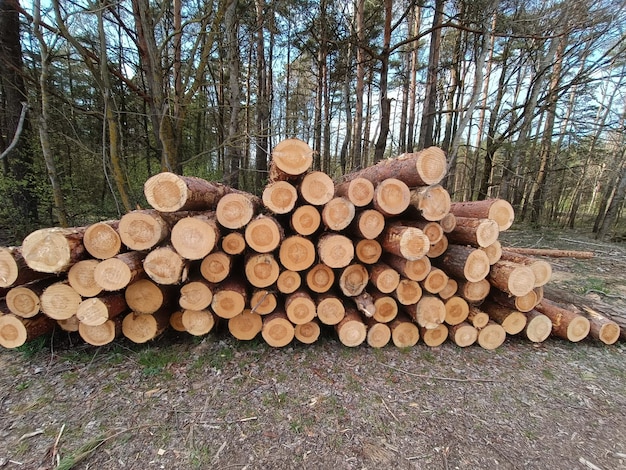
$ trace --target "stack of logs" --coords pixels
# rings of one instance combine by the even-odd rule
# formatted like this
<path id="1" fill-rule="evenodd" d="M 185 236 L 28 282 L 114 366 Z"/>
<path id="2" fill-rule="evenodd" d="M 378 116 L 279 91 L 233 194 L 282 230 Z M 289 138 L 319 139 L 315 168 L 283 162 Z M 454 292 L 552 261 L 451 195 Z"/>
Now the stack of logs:
<path id="1" fill-rule="evenodd" d="M 542 342 L 551 335 L 577 342 L 589 335 L 611 345 L 620 335 L 620 326 L 608 318 L 562 307 L 543 298 L 543 287 L 551 277 L 551 264 L 500 246 L 499 233 L 511 226 L 514 216 L 512 206 L 503 200 L 451 203 L 449 194 L 440 184 L 447 170 L 444 152 L 435 147 L 386 160 L 333 181 L 326 173 L 311 170 L 313 150 L 303 141 L 288 138 L 273 149 L 269 180 L 261 198 L 216 182 L 164 172 L 147 179 L 143 190 L 152 209 L 131 211 L 119 220 L 100 222 L 82 228 L 52 228 L 37 230 L 26 237 L 20 247 L 0 249 L 0 345 L 11 349 L 56 328 L 79 333 L 86 343 L 103 346 L 122 334 L 137 344 L 155 339 L 167 328 L 204 336 L 222 322 L 236 339 L 251 340 L 260 334 L 269 345 L 280 348 L 296 340 L 313 344 L 324 330 L 334 331 L 342 344 L 352 347 L 357 345 L 411 347 L 420 340 L 431 347 L 439 345 L 449 338 L 461 348 L 476 343 L 489 350 L 502 345 L 507 335 L 521 335 L 533 342 Z"/>

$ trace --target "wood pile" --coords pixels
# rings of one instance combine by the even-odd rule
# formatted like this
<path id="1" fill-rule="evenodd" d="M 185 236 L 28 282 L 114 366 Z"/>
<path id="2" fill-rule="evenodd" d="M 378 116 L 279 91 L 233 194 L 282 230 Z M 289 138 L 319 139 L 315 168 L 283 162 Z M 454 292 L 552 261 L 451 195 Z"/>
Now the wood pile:
<path id="1" fill-rule="evenodd" d="M 0 345 L 11 349 L 57 328 L 77 333 L 90 345 L 105 345 L 121 335 L 136 343 L 151 341 L 170 328 L 193 335 L 206 335 L 222 323 L 239 340 L 251 340 L 259 335 L 272 347 L 283 347 L 294 341 L 313 343 L 323 334 L 333 334 L 349 348 L 365 343 L 377 349 L 391 343 L 398 347 L 411 347 L 420 341 L 434 347 L 448 340 L 463 348 L 476 343 L 487 350 L 499 347 L 509 335 L 521 335 L 532 342 L 544 342 L 550 335 L 576 342 L 590 336 L 610 345 L 620 337 L 620 325 L 608 318 L 544 299 L 544 285 L 551 279 L 550 263 L 501 246 L 498 238 L 514 221 L 512 205 L 501 199 L 451 203 L 449 194 L 440 184 L 446 172 L 445 152 L 435 147 L 383 161 L 333 181 L 327 174 L 311 170 L 312 148 L 296 138 L 280 142 L 272 152 L 269 181 L 261 197 L 192 176 L 161 173 L 146 180 L 143 190 L 151 208 L 129 212 L 118 220 L 98 222 L 87 227 L 39 229 L 26 237 L 20 247 L 0 248 Z"/>

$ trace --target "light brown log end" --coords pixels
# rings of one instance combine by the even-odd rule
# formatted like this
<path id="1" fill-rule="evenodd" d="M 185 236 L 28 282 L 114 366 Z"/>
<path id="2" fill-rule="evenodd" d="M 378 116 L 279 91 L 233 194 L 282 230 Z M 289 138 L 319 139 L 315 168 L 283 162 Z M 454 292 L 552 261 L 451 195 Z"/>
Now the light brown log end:
<path id="1" fill-rule="evenodd" d="M 319 211 L 314 205 L 305 204 L 296 208 L 291 217 L 291 226 L 295 232 L 301 235 L 306 236 L 314 234 L 318 230 L 321 225 L 321 216 Z"/>
<path id="2" fill-rule="evenodd" d="M 321 333 L 320 325 L 315 321 L 311 321 L 304 324 L 300 324 L 295 326 L 295 338 L 302 343 L 307 344 L 312 344 L 317 341 Z"/>
<path id="3" fill-rule="evenodd" d="M 395 178 L 387 178 L 378 184 L 375 189 L 373 202 L 374 208 L 389 217 L 401 214 L 408 208 L 411 200 L 411 192 L 407 185 L 402 181 Z"/>
<path id="4" fill-rule="evenodd" d="M 121 249 L 121 238 L 117 230 L 118 222 L 98 222 L 87 227 L 84 234 L 83 241 L 85 248 L 90 255 L 97 259 L 108 259 L 118 254 Z"/>
<path id="5" fill-rule="evenodd" d="M 262 197 L 263 205 L 270 211 L 275 214 L 286 214 L 292 211 L 296 204 L 298 197 L 296 187 L 286 181 L 279 181 L 269 184 L 263 189 Z"/>
<path id="6" fill-rule="evenodd" d="M 171 231 L 170 240 L 174 248 L 183 258 L 191 260 L 200 260 L 210 253 L 216 245 L 220 236 L 220 232 L 213 217 L 208 217 L 199 216 L 195 217 L 186 217 L 181 219 L 176 222 Z"/>
<path id="7" fill-rule="evenodd" d="M 502 326 L 494 322 L 489 322 L 487 325 L 478 331 L 477 343 L 484 349 L 489 350 L 494 350 L 503 344 L 506 338 L 506 332 Z"/>
<path id="8" fill-rule="evenodd" d="M 273 164 L 283 173 L 290 176 L 295 176 L 303 174 L 311 167 L 313 159 L 313 151 L 307 143 L 297 138 L 283 139 L 273 148 L 271 156 Z"/>
<path id="9" fill-rule="evenodd" d="M 209 309 L 194 310 L 186 309 L 182 311 L 181 318 L 181 322 L 185 331 L 194 336 L 202 336 L 208 334 L 215 326 L 216 322 L 213 314 Z"/>
<path id="10" fill-rule="evenodd" d="M 331 178 L 327 174 L 320 171 L 314 171 L 305 175 L 300 185 L 300 194 L 306 203 L 316 206 L 322 206 L 330 201 L 334 196 L 334 184 Z"/>
<path id="11" fill-rule="evenodd" d="M 244 235 L 236 230 L 225 235 L 221 240 L 221 247 L 223 252 L 229 255 L 234 256 L 241 254 L 245 251 L 247 245 L 246 244 Z"/>
<path id="12" fill-rule="evenodd" d="M 343 230 L 349 226 L 355 216 L 355 207 L 353 203 L 344 197 L 335 197 L 324 205 L 321 216 L 325 226 L 330 230 L 337 231 Z"/>
<path id="13" fill-rule="evenodd" d="M 250 195 L 242 193 L 229 193 L 220 198 L 216 208 L 216 217 L 219 224 L 225 228 L 237 230 L 244 227 L 251 221 L 257 210 L 254 198 Z"/>
<path id="14" fill-rule="evenodd" d="M 263 288 L 268 287 L 276 282 L 280 273 L 280 268 L 278 263 L 271 254 L 258 254 L 249 257 L 246 261 L 245 266 L 245 274 L 246 278 L 251 285 L 258 288 Z"/>
<path id="15" fill-rule="evenodd" d="M 257 313 L 253 312 L 249 309 L 245 309 L 242 313 L 228 320 L 228 328 L 230 333 L 237 339 L 247 341 L 254 339 L 261 331 L 263 322 L 261 316 Z"/>
<path id="16" fill-rule="evenodd" d="M 280 245 L 279 252 L 279 259 L 281 264 L 285 269 L 293 271 L 302 271 L 307 269 L 312 266 L 315 260 L 315 247 L 309 239 L 298 235 L 286 237 Z"/>

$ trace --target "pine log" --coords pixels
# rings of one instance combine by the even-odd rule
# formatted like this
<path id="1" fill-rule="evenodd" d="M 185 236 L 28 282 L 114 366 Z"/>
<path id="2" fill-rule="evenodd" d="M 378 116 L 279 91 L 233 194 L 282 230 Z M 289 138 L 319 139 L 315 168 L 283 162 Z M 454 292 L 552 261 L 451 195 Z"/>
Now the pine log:
<path id="1" fill-rule="evenodd" d="M 210 212 L 182 218 L 175 223 L 171 230 L 170 241 L 176 252 L 186 259 L 191 260 L 198 260 L 202 259 L 214 249 L 220 238 L 220 231 L 216 222 L 216 217 L 214 212 Z"/>
<path id="2" fill-rule="evenodd" d="M 389 224 L 382 233 L 381 238 L 381 244 L 384 251 L 410 260 L 416 260 L 425 256 L 431 246 L 427 236 L 419 228 L 405 226 L 397 224 Z"/>
<path id="3" fill-rule="evenodd" d="M 178 304 L 182 309 L 191 310 L 205 310 L 210 306 L 213 296 L 214 285 L 203 279 L 195 279 L 187 282 L 181 286 Z"/>
<path id="4" fill-rule="evenodd" d="M 374 303 L 374 312 L 373 318 L 380 323 L 388 323 L 395 319 L 399 313 L 399 308 L 398 304 L 393 297 L 384 294 L 379 291 L 372 290 L 372 296 Z"/>
<path id="5" fill-rule="evenodd" d="M 153 340 L 163 333 L 169 325 L 170 310 L 163 309 L 151 315 L 137 314 L 132 312 L 125 316 L 122 322 L 122 334 L 131 341 L 140 344 Z"/>
<path id="6" fill-rule="evenodd" d="M 88 259 L 77 262 L 68 270 L 67 279 L 71 287 L 75 289 L 82 297 L 93 297 L 98 295 L 102 291 L 102 287 L 96 282 L 94 275 L 96 267 L 99 265 L 100 261 L 96 259 Z"/>
<path id="7" fill-rule="evenodd" d="M 449 245 L 445 253 L 440 257 L 431 260 L 433 264 L 443 270 L 448 274 L 458 279 L 463 279 L 473 282 L 477 282 L 486 278 L 490 271 L 489 261 L 487 255 L 482 251 L 478 249 L 470 247 L 458 245 Z"/>
<path id="8" fill-rule="evenodd" d="M 148 202 L 152 207 L 160 212 L 169 212 L 203 210 L 214 210 L 222 197 L 230 193 L 233 189 L 220 183 L 207 181 L 199 177 L 178 175 L 168 172 L 163 172 L 148 178 L 144 184 L 144 194 Z"/>
<path id="9" fill-rule="evenodd" d="M 392 217 L 402 214 L 409 206 L 411 199 L 411 193 L 409 187 L 402 181 L 396 178 L 387 178 L 376 185 L 374 192 L 373 207 L 380 212 L 386 217 Z"/>
<path id="10" fill-rule="evenodd" d="M 174 331 L 181 332 L 188 332 L 182 322 L 183 310 L 177 310 L 172 312 L 169 319 L 169 325 Z"/>
<path id="11" fill-rule="evenodd" d="M 435 296 L 427 294 L 424 294 L 420 300 L 413 306 L 405 307 L 405 311 L 409 314 L 418 325 L 427 329 L 433 329 L 445 321 L 446 311 L 445 306 L 442 300 Z"/>
<path id="12" fill-rule="evenodd" d="M 404 219 L 400 221 L 401 225 L 416 227 L 423 231 L 429 240 L 431 245 L 438 243 L 444 235 L 443 229 L 439 223 L 435 221 L 417 220 L 410 220 Z"/>
<path id="13" fill-rule="evenodd" d="M 478 330 L 473 326 L 466 322 L 462 322 L 461 324 L 455 325 L 449 327 L 449 337 L 457 346 L 462 347 L 467 347 L 473 345 L 477 341 L 478 337 Z"/>
<path id="14" fill-rule="evenodd" d="M 446 189 L 439 185 L 434 185 L 417 188 L 411 192 L 409 210 L 408 215 L 417 215 L 428 221 L 440 221 L 446 217 L 449 213 L 451 202 L 449 193 Z M 448 227 L 452 221 L 448 220 Z"/>
<path id="15" fill-rule="evenodd" d="M 0 346 L 10 349 L 17 348 L 34 339 L 52 332 L 56 324 L 54 320 L 42 314 L 27 319 L 18 317 L 12 314 L 0 314 Z"/>
<path id="16" fill-rule="evenodd" d="M 501 257 L 502 260 L 528 266 L 533 272 L 535 279 L 534 287 L 539 287 L 545 285 L 550 281 L 552 274 L 552 267 L 547 261 L 534 258 L 521 254 L 504 250 L 503 249 Z"/>
<path id="17" fill-rule="evenodd" d="M 424 280 L 420 282 L 421 287 L 427 292 L 433 294 L 437 294 L 446 288 L 449 278 L 446 273 L 442 270 L 432 266 L 430 271 Z"/>
<path id="18" fill-rule="evenodd" d="M 274 214 L 286 214 L 292 211 L 296 204 L 298 197 L 297 188 L 287 181 L 279 181 L 268 184 L 264 189 L 262 195 L 262 199 L 264 207 Z"/>
<path id="19" fill-rule="evenodd" d="M 264 289 L 256 289 L 253 293 L 250 299 L 250 307 L 251 311 L 260 315 L 266 315 L 273 312 L 277 308 L 278 304 L 278 300 L 276 294 L 270 290 Z"/>
<path id="20" fill-rule="evenodd" d="M 456 325 L 461 323 L 467 320 L 469 314 L 470 308 L 467 302 L 461 297 L 454 296 L 446 300 L 444 304 L 445 308 L 445 316 L 444 321 L 449 325 Z"/>
<path id="21" fill-rule="evenodd" d="M 537 293 L 534 289 L 524 296 L 512 296 L 504 292 L 494 288 L 491 292 L 490 298 L 500 304 L 509 308 L 518 310 L 523 313 L 531 311 L 537 304 L 540 300 L 538 297 Z"/>
<path id="22" fill-rule="evenodd" d="M 298 272 L 289 270 L 285 270 L 280 272 L 279 276 L 276 282 L 276 286 L 278 291 L 284 294 L 290 294 L 294 292 L 300 288 L 302 281 L 301 276 Z"/>
<path id="23" fill-rule="evenodd" d="M 148 210 L 138 210 L 132 211 L 122 216 L 118 226 L 118 230 L 122 243 L 132 250 L 142 251 L 151 249 L 156 246 L 170 236 L 170 229 L 168 224 L 159 212 L 151 209 Z"/>
<path id="24" fill-rule="evenodd" d="M 382 262 L 378 262 L 378 263 L 368 266 L 369 275 L 371 284 L 377 288 L 381 292 L 388 294 L 394 291 L 398 287 L 400 280 L 400 274 L 394 269 Z"/>
<path id="25" fill-rule="evenodd" d="M 359 263 L 355 263 L 348 266 L 342 270 L 339 280 L 339 286 L 343 294 L 348 297 L 353 297 L 362 293 L 368 283 L 369 275 L 366 267 Z"/>
<path id="26" fill-rule="evenodd" d="M 66 228 L 54 227 L 36 230 L 28 235 L 22 242 L 21 253 L 26 263 L 32 270 L 47 273 L 57 273 L 66 272 L 74 264 L 86 256 L 86 251 L 82 242 L 85 227 L 73 228 Z"/>
<path id="27" fill-rule="evenodd" d="M 11 288 L 7 293 L 5 299 L 8 311 L 22 318 L 31 318 L 37 315 L 40 311 L 40 297 L 44 290 L 54 282 L 52 279 L 43 279 L 31 283 Z"/>
<path id="28" fill-rule="evenodd" d="M 307 269 L 312 266 L 315 261 L 315 247 L 309 239 L 299 235 L 294 235 L 284 239 L 279 248 L 279 260 L 281 264 L 285 269 L 299 272 Z M 326 260 L 322 259 L 322 261 L 331 266 Z"/>
<path id="29" fill-rule="evenodd" d="M 375 184 L 392 177 L 400 179 L 410 187 L 433 185 L 439 183 L 445 175 L 447 168 L 445 153 L 440 148 L 434 147 L 430 147 L 417 152 L 403 154 L 393 159 L 385 159 L 380 161 L 374 165 L 348 174 L 343 176 L 342 181 L 351 181 L 357 178 L 364 178 Z"/>
<path id="30" fill-rule="evenodd" d="M 335 275 L 333 270 L 328 266 L 322 263 L 318 263 L 309 270 L 306 275 L 306 285 L 312 292 L 319 293 L 327 292 L 333 286 L 335 279 Z"/>
<path id="31" fill-rule="evenodd" d="M 435 347 L 439 346 L 445 342 L 448 337 L 448 327 L 444 324 L 439 324 L 436 328 L 432 329 L 421 327 L 419 329 L 420 336 L 425 344 L 430 347 Z"/>
<path id="32" fill-rule="evenodd" d="M 585 308 L 581 309 L 584 315 L 590 322 L 590 331 L 589 335 L 593 338 L 598 340 L 608 345 L 614 344 L 619 339 L 621 331 L 620 327 L 617 323 L 598 312 L 586 306 Z"/>
<path id="33" fill-rule="evenodd" d="M 485 279 L 476 282 L 472 282 L 464 280 L 457 280 L 458 288 L 457 293 L 471 304 L 479 304 L 488 296 L 491 290 L 491 284 Z"/>
<path id="34" fill-rule="evenodd" d="M 485 301 L 481 306 L 481 310 L 485 311 L 491 319 L 502 325 L 506 332 L 511 335 L 515 335 L 521 332 L 526 325 L 527 319 L 523 313 L 518 311 L 501 305 L 491 301 Z"/>
<path id="35" fill-rule="evenodd" d="M 500 241 L 496 240 L 495 242 L 485 247 L 480 247 L 488 256 L 490 265 L 494 264 L 500 260 L 502 256 L 502 247 Z"/>
<path id="36" fill-rule="evenodd" d="M 96 284 L 106 291 L 115 291 L 123 289 L 133 282 L 145 277 L 145 274 L 143 262 L 145 257 L 144 253 L 136 251 L 131 251 L 119 254 L 100 262 L 95 268 L 93 274 Z"/>
<path id="37" fill-rule="evenodd" d="M 121 238 L 118 231 L 119 224 L 119 220 L 113 220 L 94 223 L 86 228 L 83 238 L 83 243 L 88 253 L 94 258 L 104 260 L 112 257 L 120 253 L 122 246 Z"/>
<path id="38" fill-rule="evenodd" d="M 316 304 L 317 316 L 320 322 L 327 325 L 335 325 L 341 321 L 345 315 L 345 308 L 344 303 L 339 296 L 331 293 L 326 293 L 316 297 Z"/>
<path id="39" fill-rule="evenodd" d="M 494 350 L 503 344 L 506 338 L 506 332 L 502 326 L 492 321 L 490 321 L 486 326 L 478 330 L 477 342 L 483 349 L 490 350 Z"/>
<path id="40" fill-rule="evenodd" d="M 410 279 L 402 278 L 394 292 L 392 294 L 399 304 L 404 305 L 409 305 L 417 303 L 421 297 L 423 292 L 420 284 L 416 281 Z"/>
<path id="41" fill-rule="evenodd" d="M 307 143 L 299 139 L 293 138 L 282 140 L 273 148 L 271 156 L 269 176 L 269 181 L 277 181 L 281 180 L 292 179 L 304 173 L 311 167 L 313 159 L 313 151 Z"/>
<path id="42" fill-rule="evenodd" d="M 320 171 L 312 171 L 304 176 L 299 187 L 299 192 L 303 200 L 307 203 L 316 206 L 322 206 L 329 202 L 334 196 L 334 185 L 332 179 L 326 174 Z"/>
<path id="43" fill-rule="evenodd" d="M 234 256 L 242 254 L 245 250 L 247 246 L 244 235 L 241 232 L 233 231 L 224 236 L 221 240 L 221 245 L 222 251 L 228 255 Z"/>
<path id="44" fill-rule="evenodd" d="M 225 253 L 220 251 L 216 251 L 206 256 L 202 261 L 200 267 L 200 271 L 205 280 L 211 283 L 217 283 L 221 282 L 227 278 L 231 272 L 232 266 L 232 257 Z"/>
<path id="45" fill-rule="evenodd" d="M 509 202 L 502 199 L 485 199 L 487 200 L 460 202 L 451 204 L 450 210 L 456 217 L 469 217 L 495 220 L 498 225 L 500 231 L 504 231 L 511 227 L 514 220 L 514 212 L 513 208 Z"/>
<path id="46" fill-rule="evenodd" d="M 78 327 L 78 332 L 81 338 L 87 343 L 94 346 L 101 346 L 112 343 L 117 337 L 121 335 L 122 329 L 122 323 L 123 319 L 121 317 L 117 317 L 106 321 L 100 325 L 89 325 L 79 322 Z"/>
<path id="47" fill-rule="evenodd" d="M 308 291 L 300 288 L 299 290 L 286 296 L 284 304 L 286 313 L 288 318 L 294 325 L 303 324 L 313 320 L 316 315 L 316 305 Z"/>
<path id="48" fill-rule="evenodd" d="M 354 204 L 347 199 L 342 197 L 335 197 L 325 204 L 322 210 L 321 217 L 324 224 L 327 229 L 335 231 L 340 231 L 346 229 L 354 219 L 356 212 Z"/>
<path id="49" fill-rule="evenodd" d="M 449 244 L 447 236 L 444 235 L 437 243 L 431 245 L 426 255 L 430 258 L 436 258 L 444 254 L 448 248 Z"/>
<path id="50" fill-rule="evenodd" d="M 8 288 L 21 285 L 51 276 L 49 274 L 36 271 L 30 268 L 24 259 L 20 247 L 0 247 L 0 288 Z"/>
<path id="51" fill-rule="evenodd" d="M 564 308 L 558 304 L 544 298 L 536 307 L 536 310 L 545 315 L 553 322 L 552 335 L 574 342 L 580 341 L 588 336 L 591 325 L 588 319 L 576 312 L 569 309 Z"/>
<path id="52" fill-rule="evenodd" d="M 443 232 L 447 234 L 454 230 L 456 226 L 456 216 L 450 212 L 448 212 L 440 221 L 439 219 L 439 223 L 442 228 Z"/>
<path id="53" fill-rule="evenodd" d="M 241 313 L 246 306 L 247 298 L 247 283 L 240 279 L 229 278 L 221 283 L 220 287 L 214 293 L 211 305 L 212 311 L 218 316 L 225 319 L 229 319 Z"/>
<path id="54" fill-rule="evenodd" d="M 79 325 L 80 323 L 77 317 L 74 315 L 67 319 L 60 320 L 56 320 L 57 323 L 63 331 L 71 333 L 79 331 Z"/>
<path id="55" fill-rule="evenodd" d="M 477 307 L 473 306 L 470 306 L 467 318 L 467 321 L 473 325 L 477 329 L 483 328 L 489 323 L 490 319 L 488 314 Z"/>
<path id="56" fill-rule="evenodd" d="M 253 286 L 259 288 L 265 288 L 270 286 L 276 282 L 280 273 L 280 268 L 278 263 L 272 254 L 255 254 L 247 257 L 245 264 L 245 275 L 248 282 Z"/>
<path id="57" fill-rule="evenodd" d="M 302 324 L 295 325 L 295 338 L 302 343 L 307 344 L 312 344 L 317 341 L 321 333 L 321 329 L 319 324 L 316 320 L 312 320 L 312 321 Z"/>
<path id="58" fill-rule="evenodd" d="M 274 217 L 263 215 L 259 215 L 246 226 L 244 234 L 245 240 L 248 246 L 258 253 L 269 253 L 277 249 L 284 237 L 284 231 L 282 227 Z"/>
<path id="59" fill-rule="evenodd" d="M 445 286 L 438 294 L 442 300 L 446 300 L 450 298 L 456 294 L 458 289 L 458 282 L 453 278 L 448 278 L 447 282 Z"/>
<path id="60" fill-rule="evenodd" d="M 381 213 L 373 209 L 365 209 L 357 212 L 349 229 L 350 232 L 359 238 L 369 239 L 372 240 L 376 238 L 381 234 L 385 227 L 385 218 Z"/>
<path id="61" fill-rule="evenodd" d="M 325 233 L 318 238 L 317 243 L 317 251 L 320 261 L 331 268 L 343 268 L 349 265 L 354 258 L 355 252 L 355 248 L 352 241 L 347 237 L 343 235 L 334 233 Z M 312 254 L 314 258 L 315 253 Z"/>
<path id="62" fill-rule="evenodd" d="M 364 207 L 368 205 L 373 201 L 374 193 L 374 186 L 372 182 L 364 178 L 357 177 L 349 181 L 335 185 L 335 195 L 347 198 L 357 207 Z"/>
<path id="63" fill-rule="evenodd" d="M 386 323 L 381 323 L 372 318 L 368 318 L 365 323 L 366 323 L 367 331 L 366 339 L 367 343 L 370 347 L 377 348 L 383 348 L 390 342 L 391 338 L 391 331 L 389 327 Z"/>
<path id="64" fill-rule="evenodd" d="M 508 261 L 499 261 L 490 267 L 491 269 L 487 277 L 491 285 L 503 291 L 516 296 L 523 296 L 532 291 L 535 286 L 535 279 L 533 271 L 529 267 Z"/>
<path id="65" fill-rule="evenodd" d="M 262 318 L 263 325 L 261 334 L 265 342 L 269 345 L 277 348 L 287 346 L 294 339 L 295 333 L 295 327 L 289 320 L 286 314 L 283 310 L 277 310 L 267 315 Z"/>
<path id="66" fill-rule="evenodd" d="M 216 219 L 221 226 L 230 229 L 240 229 L 246 226 L 252 219 L 254 215 L 258 213 L 262 203 L 260 198 L 251 194 L 243 192 L 232 192 L 223 196 L 219 201 L 215 210 Z"/>
<path id="67" fill-rule="evenodd" d="M 148 279 L 140 279 L 129 284 L 124 291 L 124 297 L 129 309 L 136 313 L 145 314 L 152 314 L 159 310 L 174 304 L 176 292 L 174 287 L 162 285 Z"/>
<path id="68" fill-rule="evenodd" d="M 370 318 L 374 316 L 376 312 L 376 308 L 374 304 L 374 300 L 371 294 L 364 290 L 362 293 L 352 298 L 357 308 L 366 318 Z"/>
<path id="69" fill-rule="evenodd" d="M 79 305 L 76 312 L 76 316 L 81 323 L 92 326 L 96 326 L 101 325 L 110 319 L 112 319 L 129 310 L 123 293 L 119 293 L 111 293 L 83 300 Z"/>
<path id="70" fill-rule="evenodd" d="M 407 260 L 406 258 L 388 253 L 385 253 L 382 259 L 387 264 L 404 276 L 413 281 L 423 281 L 430 272 L 432 267 L 430 259 L 427 257 L 423 257 L 416 260 Z"/>
<path id="71" fill-rule="evenodd" d="M 528 248 L 510 247 L 508 246 L 504 248 L 507 252 L 508 251 L 531 256 L 542 256 L 560 258 L 589 259 L 594 258 L 594 252 L 588 251 L 563 250 L 559 249 L 550 249 Z"/>
<path id="72" fill-rule="evenodd" d="M 254 339 L 261 331 L 263 324 L 261 316 L 257 313 L 253 312 L 249 309 L 244 309 L 243 312 L 228 320 L 228 327 L 230 334 L 237 339 L 246 341 Z"/>
<path id="73" fill-rule="evenodd" d="M 214 314 L 207 308 L 198 310 L 188 309 L 181 310 L 180 321 L 182 326 L 186 332 L 194 336 L 204 336 L 214 329 L 216 322 Z M 172 322 L 170 318 L 170 325 Z"/>
<path id="74" fill-rule="evenodd" d="M 552 322 L 548 317 L 535 310 L 531 310 L 525 313 L 527 320 L 526 326 L 524 330 L 524 334 L 531 342 L 540 343 L 546 340 L 550 336 L 552 329 Z"/>
<path id="75" fill-rule="evenodd" d="M 298 234 L 301 235 L 306 236 L 314 234 L 321 227 L 321 216 L 319 211 L 315 206 L 307 204 L 298 206 L 291 216 L 290 221 L 291 228 Z"/>
<path id="76" fill-rule="evenodd" d="M 40 307 L 41 311 L 54 320 L 61 320 L 69 318 L 77 313 L 78 306 L 82 301 L 81 296 L 71 287 L 67 281 L 59 281 L 47 287 L 40 296 Z"/>
<path id="77" fill-rule="evenodd" d="M 376 240 L 362 239 L 357 241 L 354 247 L 355 255 L 356 259 L 361 263 L 369 265 L 378 262 L 383 252 L 381 244 Z"/>
<path id="78" fill-rule="evenodd" d="M 493 219 L 481 219 L 456 216 L 456 228 L 446 235 L 451 243 L 463 245 L 469 245 L 477 247 L 486 247 L 494 243 L 498 240 L 499 232 L 498 224 Z"/>
<path id="79" fill-rule="evenodd" d="M 395 346 L 399 348 L 409 348 L 415 346 L 419 340 L 419 329 L 415 323 L 413 323 L 409 317 L 405 315 L 400 315 L 389 323 L 389 327 L 391 331 L 391 339 Z"/>
<path id="80" fill-rule="evenodd" d="M 356 347 L 362 344 L 366 340 L 367 334 L 367 328 L 361 316 L 358 311 L 352 308 L 347 308 L 344 318 L 335 326 L 335 330 L 341 343 L 348 347 Z"/>
<path id="81" fill-rule="evenodd" d="M 171 285 L 178 284 L 186 279 L 188 268 L 188 261 L 184 260 L 171 246 L 162 246 L 149 252 L 146 256 L 143 262 L 144 271 L 151 279 L 157 283 L 165 285 Z"/>

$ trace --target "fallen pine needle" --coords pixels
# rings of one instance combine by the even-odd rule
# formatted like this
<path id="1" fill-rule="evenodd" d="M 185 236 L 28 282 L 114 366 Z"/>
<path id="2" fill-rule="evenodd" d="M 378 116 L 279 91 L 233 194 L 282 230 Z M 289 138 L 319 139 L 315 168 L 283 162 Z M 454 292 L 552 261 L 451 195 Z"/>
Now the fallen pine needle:
<path id="1" fill-rule="evenodd" d="M 393 370 L 412 376 L 424 379 L 435 380 L 449 381 L 460 382 L 496 382 L 497 380 L 493 379 L 471 378 L 458 378 L 420 374 L 413 373 L 381 362 L 380 364 Z"/>

